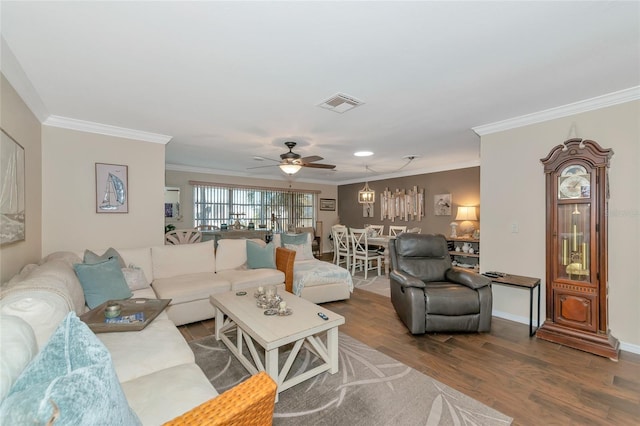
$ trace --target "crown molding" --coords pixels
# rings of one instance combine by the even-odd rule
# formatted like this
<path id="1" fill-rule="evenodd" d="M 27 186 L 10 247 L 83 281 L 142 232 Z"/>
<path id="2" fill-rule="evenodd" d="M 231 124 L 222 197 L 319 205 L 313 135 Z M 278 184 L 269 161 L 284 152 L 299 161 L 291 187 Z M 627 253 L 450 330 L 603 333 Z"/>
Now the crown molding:
<path id="1" fill-rule="evenodd" d="M 0 50 L 1 54 L 0 69 L 4 76 L 38 120 L 41 123 L 50 115 L 45 105 L 10 48 L 4 37 L 0 36 Z"/>
<path id="2" fill-rule="evenodd" d="M 481 136 L 521 127 L 542 122 L 586 112 L 640 99 L 640 86 L 636 86 L 630 88 L 581 101 L 529 114 L 516 117 L 493 123 L 478 126 L 471 128 L 475 133 Z"/>
<path id="3" fill-rule="evenodd" d="M 109 125 L 86 121 L 51 115 L 42 123 L 44 125 L 92 133 L 118 137 L 148 142 L 163 144 L 167 144 L 172 138 L 171 136 L 153 133 Z"/>

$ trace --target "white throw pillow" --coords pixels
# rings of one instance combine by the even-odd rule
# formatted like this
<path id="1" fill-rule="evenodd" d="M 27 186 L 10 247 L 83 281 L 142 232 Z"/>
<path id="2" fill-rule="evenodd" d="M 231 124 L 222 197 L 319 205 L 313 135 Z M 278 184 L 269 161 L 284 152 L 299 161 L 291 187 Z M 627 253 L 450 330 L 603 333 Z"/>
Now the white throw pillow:
<path id="1" fill-rule="evenodd" d="M 311 244 L 307 243 L 298 245 L 294 244 L 284 244 L 285 248 L 295 251 L 296 253 L 295 261 L 302 260 L 309 260 L 314 258 L 312 251 Z"/>
<path id="2" fill-rule="evenodd" d="M 132 291 L 144 289 L 150 287 L 147 279 L 142 269 L 131 265 L 127 268 L 121 268 L 126 282 L 130 290 Z"/>

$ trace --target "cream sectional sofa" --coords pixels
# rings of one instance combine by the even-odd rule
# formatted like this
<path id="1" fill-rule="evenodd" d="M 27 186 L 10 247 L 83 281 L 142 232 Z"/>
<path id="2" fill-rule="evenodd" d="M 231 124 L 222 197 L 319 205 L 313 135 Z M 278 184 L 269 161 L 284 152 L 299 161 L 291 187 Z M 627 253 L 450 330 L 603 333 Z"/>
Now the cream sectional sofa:
<path id="1" fill-rule="evenodd" d="M 282 284 L 286 275 L 278 270 L 246 269 L 246 251 L 238 248 L 240 244 L 234 241 L 230 244 L 224 243 L 215 257 L 212 242 L 188 245 L 117 250 L 125 263 L 140 268 L 153 285 L 133 291 L 133 298 L 173 298 L 174 302 L 150 324 L 144 330 L 132 332 L 101 333 L 96 335 L 108 351 L 122 389 L 129 405 L 143 424 L 156 425 L 166 422 L 217 396 L 217 392 L 196 364 L 191 350 L 175 325 L 214 317 L 215 312 L 207 300 L 211 293 L 246 288 L 262 283 Z M 68 319 L 67 315 L 71 312 L 78 316 L 87 311 L 82 287 L 72 266 L 83 261 L 77 253 L 59 252 L 45 257 L 38 265 L 29 265 L 2 287 L 0 306 L 2 337 L 2 376 L 0 381 L 3 399 L 18 376 L 37 352 L 43 349 L 56 329 Z M 21 323 L 23 331 L 5 341 L 6 329 L 21 330 L 13 325 L 16 321 Z M 33 344 L 24 346 L 32 335 Z M 285 249 L 284 254 L 294 256 Z M 235 405 L 242 406 L 246 401 Z"/>

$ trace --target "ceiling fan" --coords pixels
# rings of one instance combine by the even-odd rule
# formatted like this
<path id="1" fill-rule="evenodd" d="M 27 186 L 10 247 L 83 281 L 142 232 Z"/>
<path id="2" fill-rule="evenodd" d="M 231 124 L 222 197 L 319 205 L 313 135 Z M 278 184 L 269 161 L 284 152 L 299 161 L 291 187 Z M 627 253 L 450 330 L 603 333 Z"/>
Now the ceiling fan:
<path id="1" fill-rule="evenodd" d="M 335 165 L 316 163 L 318 161 L 323 160 L 323 157 L 315 156 L 301 157 L 301 155 L 293 152 L 292 149 L 296 146 L 296 142 L 289 141 L 284 143 L 288 147 L 289 151 L 280 155 L 281 160 L 280 161 L 263 157 L 254 157 L 257 159 L 265 159 L 279 163 L 278 165 L 282 171 L 290 175 L 295 174 L 303 167 L 326 169 L 335 169 Z M 265 167 L 272 167 L 270 166 L 258 166 L 248 168 L 253 169 Z"/>

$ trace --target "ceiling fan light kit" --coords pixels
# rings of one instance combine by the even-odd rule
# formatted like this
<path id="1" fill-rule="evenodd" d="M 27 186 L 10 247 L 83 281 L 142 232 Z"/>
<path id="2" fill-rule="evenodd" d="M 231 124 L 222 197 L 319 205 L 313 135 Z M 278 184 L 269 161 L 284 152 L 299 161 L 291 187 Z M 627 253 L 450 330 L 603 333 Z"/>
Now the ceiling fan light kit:
<path id="1" fill-rule="evenodd" d="M 298 172 L 302 167 L 301 165 L 287 162 L 279 165 L 280 169 L 285 173 L 289 175 L 292 175 Z"/>

